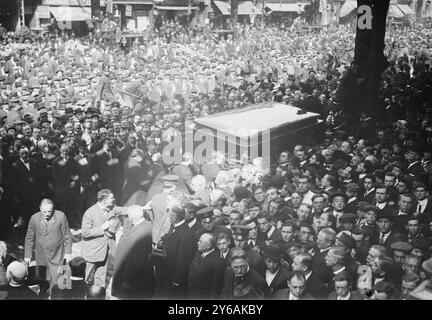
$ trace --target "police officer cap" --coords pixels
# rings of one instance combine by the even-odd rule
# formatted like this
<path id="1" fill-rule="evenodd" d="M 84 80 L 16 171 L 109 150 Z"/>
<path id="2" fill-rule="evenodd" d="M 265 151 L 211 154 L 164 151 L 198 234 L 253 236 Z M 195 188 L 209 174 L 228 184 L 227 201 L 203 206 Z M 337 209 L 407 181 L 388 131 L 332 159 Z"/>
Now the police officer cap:
<path id="1" fill-rule="evenodd" d="M 163 182 L 164 186 L 170 186 L 176 183 L 179 178 L 177 175 L 166 175 L 162 177 Z"/>
<path id="2" fill-rule="evenodd" d="M 233 225 L 232 228 L 233 238 L 236 240 L 246 240 L 248 237 L 249 232 L 250 228 L 248 226 L 244 225 Z"/>
<path id="3" fill-rule="evenodd" d="M 205 207 L 201 209 L 199 209 L 196 213 L 196 217 L 202 222 L 207 222 L 207 223 L 211 221 L 213 216 L 213 212 L 214 208 L 212 207 Z"/>
<path id="4" fill-rule="evenodd" d="M 391 246 L 392 249 L 398 251 L 400 251 L 408 253 L 412 251 L 413 247 L 412 245 L 407 242 L 397 241 L 399 242 L 392 243 Z"/>

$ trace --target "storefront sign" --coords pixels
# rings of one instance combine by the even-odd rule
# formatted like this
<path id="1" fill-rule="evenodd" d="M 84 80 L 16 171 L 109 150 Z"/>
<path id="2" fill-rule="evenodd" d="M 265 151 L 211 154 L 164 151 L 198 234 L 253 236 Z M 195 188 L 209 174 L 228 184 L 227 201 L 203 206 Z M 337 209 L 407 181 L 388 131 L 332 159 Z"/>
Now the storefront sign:
<path id="1" fill-rule="evenodd" d="M 91 0 L 42 0 L 42 5 L 55 6 L 91 6 Z M 103 0 L 101 0 L 102 3 Z"/>

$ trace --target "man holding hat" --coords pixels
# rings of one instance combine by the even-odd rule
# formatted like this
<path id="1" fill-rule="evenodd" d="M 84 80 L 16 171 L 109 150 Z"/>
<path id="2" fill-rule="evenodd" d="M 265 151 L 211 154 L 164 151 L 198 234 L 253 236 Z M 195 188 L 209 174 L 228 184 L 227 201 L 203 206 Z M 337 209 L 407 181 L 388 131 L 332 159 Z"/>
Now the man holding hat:
<path id="1" fill-rule="evenodd" d="M 282 249 L 278 246 L 271 243 L 267 245 L 264 245 L 262 249 L 262 253 L 266 267 L 265 275 L 265 279 L 272 293 L 280 289 L 286 288 L 287 284 L 287 280 L 289 276 L 289 270 L 285 266 L 281 264 L 281 259 L 283 255 Z"/>

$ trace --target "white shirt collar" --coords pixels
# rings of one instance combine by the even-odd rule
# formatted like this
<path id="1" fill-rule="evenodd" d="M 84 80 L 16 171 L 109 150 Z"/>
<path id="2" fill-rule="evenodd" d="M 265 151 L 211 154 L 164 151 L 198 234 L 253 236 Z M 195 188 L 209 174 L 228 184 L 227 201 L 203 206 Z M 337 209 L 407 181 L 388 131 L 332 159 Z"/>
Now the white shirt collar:
<path id="1" fill-rule="evenodd" d="M 337 300 L 349 300 L 351 296 L 351 292 L 347 292 L 349 293 L 345 296 L 347 297 L 342 297 L 338 296 Z"/>
<path id="2" fill-rule="evenodd" d="M 186 222 L 184 221 L 186 220 L 183 220 L 174 225 L 174 228 L 176 228 Z"/>
<path id="3" fill-rule="evenodd" d="M 312 269 L 311 271 L 308 272 L 310 273 L 305 274 L 305 278 L 307 281 L 310 277 L 312 273 Z"/>
<path id="4" fill-rule="evenodd" d="M 214 248 L 212 249 L 211 250 L 201 254 L 201 258 L 204 258 L 205 257 L 214 251 L 215 249 Z"/>
<path id="5" fill-rule="evenodd" d="M 190 228 L 195 225 L 196 221 L 197 221 L 195 217 L 194 219 L 189 222 L 188 225 Z"/>
<path id="6" fill-rule="evenodd" d="M 267 237 L 270 238 L 273 233 L 274 233 L 275 229 L 276 228 L 272 225 L 270 229 L 267 233 Z"/>
<path id="7" fill-rule="evenodd" d="M 291 291 L 289 294 L 288 300 L 299 300 L 299 298 L 294 296 L 295 295 L 292 295 Z"/>
<path id="8" fill-rule="evenodd" d="M 343 267 L 336 271 L 333 271 L 333 274 L 336 275 L 340 273 L 345 270 L 345 266 L 343 266 Z"/>

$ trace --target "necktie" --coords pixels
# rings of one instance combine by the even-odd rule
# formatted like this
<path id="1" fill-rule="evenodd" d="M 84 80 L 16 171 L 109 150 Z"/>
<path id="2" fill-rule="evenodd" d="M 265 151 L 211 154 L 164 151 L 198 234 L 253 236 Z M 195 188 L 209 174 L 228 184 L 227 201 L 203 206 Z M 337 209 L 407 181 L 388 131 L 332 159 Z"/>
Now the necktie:
<path id="1" fill-rule="evenodd" d="M 422 207 L 419 203 L 418 205 L 417 212 L 422 213 Z"/>
<path id="2" fill-rule="evenodd" d="M 383 244 L 384 243 L 385 235 L 383 232 L 380 237 L 380 242 L 379 240 L 380 244 Z"/>

